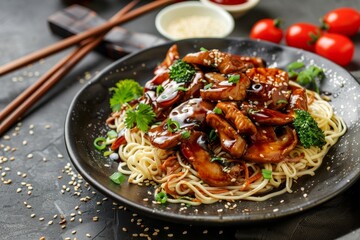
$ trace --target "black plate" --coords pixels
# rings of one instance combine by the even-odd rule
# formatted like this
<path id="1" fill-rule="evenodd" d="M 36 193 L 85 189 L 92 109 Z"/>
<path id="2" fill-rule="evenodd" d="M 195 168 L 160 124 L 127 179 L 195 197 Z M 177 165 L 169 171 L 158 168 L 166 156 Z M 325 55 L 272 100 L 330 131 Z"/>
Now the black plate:
<path id="1" fill-rule="evenodd" d="M 360 86 L 356 81 L 347 71 L 335 64 L 314 54 L 296 49 L 262 42 L 243 39 L 190 39 L 177 42 L 179 51 L 182 57 L 187 53 L 199 51 L 200 47 L 210 49 L 215 48 L 228 52 L 242 55 L 259 56 L 265 59 L 270 66 L 283 68 L 291 62 L 301 59 L 308 65 L 314 64 L 325 69 L 326 79 L 321 86 L 322 90 L 332 93 L 332 104 L 337 114 L 343 117 L 349 130 L 330 151 L 325 158 L 324 162 L 313 177 L 307 176 L 301 177 L 293 187 L 294 192 L 275 197 L 263 202 L 239 201 L 235 209 L 225 209 L 225 202 L 186 208 L 178 204 L 157 205 L 152 203 L 152 197 L 147 193 L 153 191 L 153 187 L 148 187 L 125 183 L 120 186 L 113 183 L 109 180 L 109 176 L 116 170 L 117 164 L 111 162 L 94 149 L 93 140 L 97 137 L 105 134 L 107 130 L 104 123 L 110 112 L 109 103 L 109 89 L 120 79 L 133 78 L 143 84 L 152 77 L 155 66 L 162 61 L 168 49 L 173 43 L 169 43 L 144 50 L 124 58 L 114 63 L 105 69 L 77 94 L 71 105 L 67 116 L 65 128 L 65 140 L 69 155 L 80 174 L 92 185 L 106 195 L 144 214 L 157 218 L 173 221 L 200 224 L 220 224 L 243 223 L 277 218 L 294 214 L 318 205 L 328 200 L 343 191 L 356 181 L 360 174 L 360 123 L 359 119 L 360 101 Z M 104 167 L 107 163 L 112 167 Z M 143 201 L 147 197 L 149 201 Z"/>

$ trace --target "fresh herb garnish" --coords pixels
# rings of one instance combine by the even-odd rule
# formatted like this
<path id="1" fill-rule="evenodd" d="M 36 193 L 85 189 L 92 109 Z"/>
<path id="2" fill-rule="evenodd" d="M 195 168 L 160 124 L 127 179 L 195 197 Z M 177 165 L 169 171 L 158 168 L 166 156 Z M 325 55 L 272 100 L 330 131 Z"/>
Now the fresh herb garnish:
<path id="1" fill-rule="evenodd" d="M 212 141 L 216 140 L 218 136 L 217 135 L 215 130 L 213 129 L 212 129 L 209 134 L 209 140 Z"/>
<path id="2" fill-rule="evenodd" d="M 315 66 L 309 66 L 308 68 L 304 69 L 303 69 L 305 66 L 303 62 L 293 62 L 287 66 L 287 68 L 289 75 L 290 79 L 293 79 L 301 85 L 307 88 L 316 91 L 318 94 L 320 91 L 319 86 L 321 81 L 325 78 L 325 74 L 323 70 L 323 69 L 320 68 Z M 302 69 L 304 70 L 299 70 Z"/>
<path id="3" fill-rule="evenodd" d="M 114 130 L 109 130 L 111 131 L 107 132 L 107 135 L 109 139 L 112 139 L 117 138 L 117 134 L 118 135 L 116 131 Z"/>
<path id="4" fill-rule="evenodd" d="M 158 85 L 156 89 L 156 95 L 158 96 L 164 91 L 164 87 L 162 85 Z"/>
<path id="5" fill-rule="evenodd" d="M 207 51 L 209 50 L 203 47 L 200 47 L 200 51 L 206 52 Z"/>
<path id="6" fill-rule="evenodd" d="M 130 128 L 134 127 L 134 125 L 138 127 L 141 131 L 146 132 L 148 131 L 149 127 L 154 121 L 156 117 L 156 115 L 151 106 L 143 103 L 139 103 L 136 108 L 137 109 L 130 109 L 126 111 L 126 115 L 125 122 L 126 127 L 130 129 Z"/>
<path id="7" fill-rule="evenodd" d="M 240 75 L 236 74 L 237 75 L 231 75 L 228 80 L 229 83 L 238 83 L 240 79 Z"/>
<path id="8" fill-rule="evenodd" d="M 264 179 L 266 179 L 270 180 L 272 177 L 272 170 L 264 169 L 262 169 L 262 175 Z"/>
<path id="9" fill-rule="evenodd" d="M 213 109 L 213 112 L 216 114 L 222 114 L 222 110 L 220 108 L 216 107 Z"/>
<path id="10" fill-rule="evenodd" d="M 309 148 L 312 146 L 316 146 L 320 148 L 321 148 L 326 144 L 324 132 L 318 127 L 317 123 L 312 117 L 308 111 L 302 110 L 297 109 L 296 111 L 295 109 L 295 118 L 293 123 L 298 136 L 301 143 L 305 148 Z"/>
<path id="11" fill-rule="evenodd" d="M 116 172 L 112 174 L 109 178 L 115 183 L 120 185 L 122 183 L 126 180 L 126 177 L 120 172 Z"/>
<path id="12" fill-rule="evenodd" d="M 138 98 L 143 95 L 143 89 L 135 80 L 131 79 L 125 79 L 116 83 L 116 87 L 110 88 L 110 91 L 113 91 L 113 95 L 110 99 L 110 106 L 114 112 L 120 110 L 122 104 L 124 104 Z"/>
<path id="13" fill-rule="evenodd" d="M 279 99 L 281 100 L 277 100 L 276 103 L 277 105 L 282 104 L 287 104 L 288 102 L 288 101 L 284 99 Z"/>
<path id="14" fill-rule="evenodd" d="M 205 91 L 206 90 L 210 89 L 213 85 L 213 83 L 210 83 L 204 86 Z"/>
<path id="15" fill-rule="evenodd" d="M 290 80 L 291 79 L 295 77 L 297 77 L 298 73 L 297 70 L 301 69 L 301 68 L 305 67 L 305 64 L 302 62 L 295 61 L 297 62 L 293 62 L 288 65 L 287 64 L 287 68 L 286 66 L 289 76 Z"/>
<path id="16" fill-rule="evenodd" d="M 170 79 L 174 80 L 175 82 L 182 83 L 188 82 L 192 79 L 196 72 L 194 67 L 192 65 L 181 60 L 177 60 L 170 68 Z"/>
<path id="17" fill-rule="evenodd" d="M 171 132 L 175 132 L 179 130 L 180 128 L 180 124 L 176 121 L 173 120 L 169 118 L 166 123 L 167 123 L 168 130 Z"/>
<path id="18" fill-rule="evenodd" d="M 106 139 L 103 137 L 99 137 L 95 139 L 93 143 L 94 147 L 98 150 L 100 151 L 106 148 Z"/>
<path id="19" fill-rule="evenodd" d="M 212 162 L 216 162 L 217 161 L 223 163 L 226 161 L 226 158 L 220 157 L 212 157 L 210 161 Z"/>
<path id="20" fill-rule="evenodd" d="M 162 204 L 165 204 L 166 203 L 168 198 L 166 192 L 163 191 L 158 193 L 155 195 L 155 199 L 157 203 L 158 202 Z"/>
<path id="21" fill-rule="evenodd" d="M 182 131 L 181 137 L 185 139 L 189 138 L 191 134 L 190 131 L 184 131 L 183 133 Z"/>
<path id="22" fill-rule="evenodd" d="M 184 88 L 186 87 L 179 86 L 179 88 L 178 86 L 176 90 L 180 91 L 184 91 L 184 92 L 189 90 L 189 88 Z"/>

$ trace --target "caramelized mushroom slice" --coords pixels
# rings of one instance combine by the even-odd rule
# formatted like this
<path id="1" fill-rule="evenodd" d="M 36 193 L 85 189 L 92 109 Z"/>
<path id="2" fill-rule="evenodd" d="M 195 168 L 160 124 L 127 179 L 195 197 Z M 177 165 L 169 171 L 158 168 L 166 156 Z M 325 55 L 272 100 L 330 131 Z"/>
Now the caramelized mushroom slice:
<path id="1" fill-rule="evenodd" d="M 294 108 L 295 109 L 299 109 L 303 110 L 308 111 L 308 102 L 306 93 L 306 89 L 298 87 L 292 86 L 289 87 L 292 89 L 292 94 L 291 94 L 289 103 L 287 111 L 291 114 L 293 115 Z"/>
<path id="2" fill-rule="evenodd" d="M 276 163 L 280 162 L 285 159 L 288 154 L 292 150 L 296 147 L 298 141 L 297 136 L 295 130 L 287 126 L 281 129 L 283 130 L 279 137 L 276 133 L 271 133 L 272 129 L 267 127 L 266 134 L 260 130 L 257 131 L 257 134 L 264 135 L 254 138 L 258 140 L 254 142 L 249 146 L 242 158 L 248 161 L 260 163 Z M 269 138 L 263 136 L 272 136 L 274 137 Z"/>
<path id="3" fill-rule="evenodd" d="M 213 82 L 210 82 L 207 86 L 206 84 L 206 89 L 201 89 L 200 92 L 201 97 L 205 100 L 212 101 L 239 101 L 243 100 L 246 96 L 246 91 L 250 84 L 250 81 L 246 75 L 242 73 L 237 73 L 228 77 L 235 76 L 240 78 L 236 83 L 230 82 L 228 78 L 224 78 L 226 79 L 221 81 L 215 81 L 218 79 L 222 79 L 222 76 L 217 76 L 214 72 L 211 77 Z M 207 77 L 205 74 L 205 79 L 208 78 L 209 80 L 209 74 Z"/>
<path id="4" fill-rule="evenodd" d="M 184 157 L 191 163 L 194 168 L 198 173 L 199 178 L 211 186 L 215 186 L 219 187 L 224 186 L 234 185 L 238 176 L 240 175 L 241 168 L 240 164 L 234 162 L 225 168 L 219 163 L 211 160 L 211 156 L 206 148 L 205 137 L 203 133 L 195 131 L 191 136 L 188 141 L 181 143 L 181 151 Z"/>
<path id="5" fill-rule="evenodd" d="M 205 124 L 205 120 L 207 112 L 213 109 L 214 105 L 208 102 L 203 101 L 199 98 L 191 99 L 175 108 L 170 112 L 169 117 L 165 120 L 158 126 L 150 129 L 147 134 L 149 141 L 156 147 L 163 149 L 167 149 L 172 148 L 178 145 L 183 141 L 185 141 L 188 139 L 183 137 L 184 131 L 190 131 L 194 129 L 200 129 L 204 128 Z M 179 125 L 174 129 L 169 129 L 168 119 Z"/>
<path id="6" fill-rule="evenodd" d="M 266 125 L 279 126 L 288 124 L 292 122 L 293 122 L 294 118 L 292 115 L 286 114 L 279 111 L 274 110 L 266 108 L 261 108 L 261 109 L 254 107 L 247 110 L 247 113 L 250 119 L 251 119 L 255 122 Z"/>
<path id="7" fill-rule="evenodd" d="M 289 81 L 287 72 L 276 68 L 251 68 L 246 71 L 246 74 L 250 79 L 252 83 L 250 87 L 247 92 L 247 100 L 253 104 L 260 107 L 264 107 L 274 109 L 281 109 L 285 107 L 288 103 L 290 95 L 290 91 L 288 88 Z"/>
<path id="8" fill-rule="evenodd" d="M 246 116 L 237 108 L 235 104 L 228 102 L 220 102 L 215 106 L 222 110 L 224 114 L 226 119 L 230 121 L 235 127 L 236 128 L 238 133 L 241 134 L 248 134 L 252 135 L 256 133 L 256 127 L 247 116 Z"/>
<path id="9" fill-rule="evenodd" d="M 206 117 L 206 121 L 208 125 L 215 129 L 219 136 L 221 145 L 223 150 L 227 152 L 235 158 L 240 158 L 243 154 L 245 150 L 247 145 L 246 142 L 226 120 L 222 118 L 218 115 L 214 113 L 209 113 Z"/>
<path id="10" fill-rule="evenodd" d="M 259 57 L 240 56 L 239 56 L 240 60 L 245 63 L 246 68 L 257 68 L 261 67 L 262 68 L 266 67 L 266 63 L 265 60 Z"/>
<path id="11" fill-rule="evenodd" d="M 242 71 L 246 68 L 244 63 L 239 56 L 233 55 L 229 53 L 224 53 L 217 49 L 213 49 L 206 51 L 202 51 L 195 53 L 190 53 L 186 55 L 183 59 L 183 61 L 190 63 L 218 69 L 220 73 L 228 74 L 229 73 L 238 72 Z"/>

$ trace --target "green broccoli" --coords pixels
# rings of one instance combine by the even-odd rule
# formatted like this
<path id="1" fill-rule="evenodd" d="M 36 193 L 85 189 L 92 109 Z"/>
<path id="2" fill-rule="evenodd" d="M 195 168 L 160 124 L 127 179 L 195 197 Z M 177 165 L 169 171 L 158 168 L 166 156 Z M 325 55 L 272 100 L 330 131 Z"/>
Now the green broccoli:
<path id="1" fill-rule="evenodd" d="M 194 67 L 192 65 L 181 60 L 177 60 L 170 68 L 170 79 L 171 79 L 179 83 L 185 83 L 191 81 L 196 72 Z"/>
<path id="2" fill-rule="evenodd" d="M 320 148 L 321 148 L 326 144 L 325 137 L 325 136 L 322 130 L 318 127 L 317 123 L 312 117 L 308 111 L 302 110 L 297 109 L 296 111 L 295 109 L 295 118 L 293 123 L 296 131 L 301 143 L 305 148 L 309 148 L 312 146 L 316 146 Z"/>

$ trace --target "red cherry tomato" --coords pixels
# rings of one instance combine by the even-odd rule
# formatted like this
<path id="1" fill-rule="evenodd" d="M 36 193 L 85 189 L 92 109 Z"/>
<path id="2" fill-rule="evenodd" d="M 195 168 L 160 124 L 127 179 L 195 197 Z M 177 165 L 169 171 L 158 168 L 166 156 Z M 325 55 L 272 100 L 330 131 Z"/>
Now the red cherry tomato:
<path id="1" fill-rule="evenodd" d="M 299 22 L 301 23 L 296 23 L 290 26 L 289 27 L 286 32 L 285 39 L 287 45 L 289 46 L 298 48 L 313 52 L 314 52 L 315 48 L 314 44 L 321 34 L 321 31 L 318 26 L 309 23 Z"/>
<path id="2" fill-rule="evenodd" d="M 360 12 L 352 8 L 346 7 L 341 8 L 335 9 L 327 13 L 323 18 L 323 24 L 322 28 L 326 30 L 330 33 L 336 33 L 341 34 L 347 36 L 351 36 L 355 35 L 358 31 L 360 26 Z"/>
<path id="3" fill-rule="evenodd" d="M 280 40 L 281 42 L 283 36 L 283 32 L 281 28 L 280 27 L 280 20 L 278 19 L 262 19 L 255 23 L 252 28 L 250 32 L 250 38 L 255 39 L 259 39 L 272 42 L 275 43 L 280 43 Z"/>
<path id="4" fill-rule="evenodd" d="M 326 33 L 320 37 L 317 41 L 315 45 L 315 52 L 320 55 L 331 60 L 336 63 L 342 66 L 346 66 L 350 63 L 353 57 L 355 49 L 354 43 L 347 37 L 343 35 L 332 33 Z"/>

